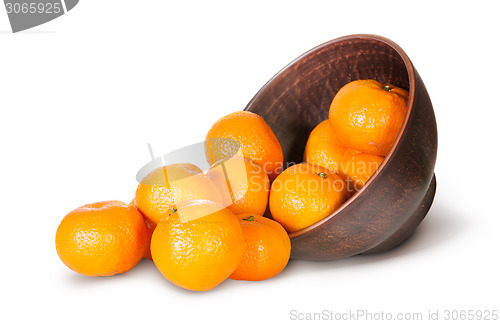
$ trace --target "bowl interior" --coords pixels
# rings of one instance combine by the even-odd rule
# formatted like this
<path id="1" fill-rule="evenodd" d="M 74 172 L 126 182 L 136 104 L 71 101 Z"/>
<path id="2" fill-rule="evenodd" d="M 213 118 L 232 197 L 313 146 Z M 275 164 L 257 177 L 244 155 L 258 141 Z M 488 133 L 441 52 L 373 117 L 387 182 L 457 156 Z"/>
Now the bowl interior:
<path id="1" fill-rule="evenodd" d="M 392 42 L 382 37 L 370 35 L 352 35 L 333 40 L 323 44 L 307 52 L 296 59 L 278 73 L 258 92 L 245 109 L 256 113 L 262 116 L 270 126 L 276 135 L 283 149 L 284 159 L 284 169 L 291 164 L 303 162 L 303 153 L 309 134 L 318 123 L 328 118 L 330 104 L 339 89 L 348 82 L 360 79 L 374 79 L 382 83 L 389 83 L 409 90 L 410 85 L 406 55 Z"/>

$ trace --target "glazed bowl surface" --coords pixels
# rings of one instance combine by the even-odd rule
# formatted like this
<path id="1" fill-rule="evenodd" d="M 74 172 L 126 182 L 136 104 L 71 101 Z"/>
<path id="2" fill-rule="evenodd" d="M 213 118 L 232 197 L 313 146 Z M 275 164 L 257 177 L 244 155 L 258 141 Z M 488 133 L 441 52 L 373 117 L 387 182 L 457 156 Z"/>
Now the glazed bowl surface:
<path id="1" fill-rule="evenodd" d="M 394 144 L 381 165 L 364 187 L 330 215 L 309 227 L 290 234 L 293 258 L 312 260 L 332 260 L 363 253 L 370 253 L 386 251 L 398 245 L 410 235 L 426 215 L 433 201 L 436 185 L 434 170 L 437 152 L 437 128 L 433 109 L 429 96 L 422 80 L 406 53 L 395 43 L 388 39 L 377 35 L 351 35 L 332 40 L 316 47 L 302 55 L 289 64 L 268 81 L 249 103 L 245 109 L 256 113 L 264 118 L 276 135 L 283 149 L 284 167 L 303 161 L 303 153 L 309 134 L 316 125 L 327 118 L 331 101 L 339 89 L 349 82 L 360 79 L 374 79 L 384 84 L 388 83 L 407 89 L 409 93 L 408 107 L 403 125 Z"/>

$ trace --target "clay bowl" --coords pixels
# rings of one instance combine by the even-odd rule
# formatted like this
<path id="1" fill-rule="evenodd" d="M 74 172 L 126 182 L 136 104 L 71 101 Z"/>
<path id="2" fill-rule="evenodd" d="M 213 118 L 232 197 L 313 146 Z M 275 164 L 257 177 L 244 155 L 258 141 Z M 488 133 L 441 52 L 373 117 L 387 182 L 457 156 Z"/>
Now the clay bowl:
<path id="1" fill-rule="evenodd" d="M 372 35 L 351 35 L 329 41 L 303 54 L 280 71 L 258 92 L 245 109 L 261 115 L 271 127 L 282 145 L 285 165 L 302 162 L 304 149 L 310 132 L 319 123 L 328 118 L 329 106 L 337 91 L 348 82 L 359 79 L 375 79 L 382 83 L 389 83 L 409 90 L 409 103 L 404 123 L 392 148 L 379 168 L 365 186 L 328 217 L 302 230 L 290 234 L 293 258 L 312 260 L 333 260 L 363 253 L 383 252 L 393 248 L 409 237 L 428 212 L 434 197 L 436 182 L 433 172 L 437 153 L 437 129 L 432 105 L 424 84 L 409 58 L 397 44 L 383 37 Z"/>

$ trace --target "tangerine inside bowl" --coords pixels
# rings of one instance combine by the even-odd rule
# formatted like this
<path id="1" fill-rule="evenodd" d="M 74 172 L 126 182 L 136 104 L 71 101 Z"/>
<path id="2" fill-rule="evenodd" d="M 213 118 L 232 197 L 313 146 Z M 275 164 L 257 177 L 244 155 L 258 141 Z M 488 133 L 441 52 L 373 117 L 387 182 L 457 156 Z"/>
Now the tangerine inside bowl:
<path id="1" fill-rule="evenodd" d="M 316 125 L 327 118 L 331 101 L 340 88 L 351 81 L 362 79 L 374 79 L 384 84 L 388 83 L 407 89 L 409 93 L 408 109 L 402 127 L 390 151 L 376 172 L 363 187 L 340 207 L 324 219 L 304 229 L 289 234 L 292 244 L 292 258 L 312 260 L 333 260 L 363 253 L 383 252 L 393 248 L 409 237 L 428 212 L 434 197 L 436 186 L 434 169 L 437 152 L 437 128 L 433 109 L 429 96 L 422 80 L 406 53 L 394 42 L 381 36 L 364 34 L 346 36 L 332 40 L 310 50 L 290 63 L 265 84 L 249 103 L 245 109 L 263 117 L 275 133 L 283 149 L 285 168 L 289 165 L 302 162 L 304 150 L 309 134 Z"/>

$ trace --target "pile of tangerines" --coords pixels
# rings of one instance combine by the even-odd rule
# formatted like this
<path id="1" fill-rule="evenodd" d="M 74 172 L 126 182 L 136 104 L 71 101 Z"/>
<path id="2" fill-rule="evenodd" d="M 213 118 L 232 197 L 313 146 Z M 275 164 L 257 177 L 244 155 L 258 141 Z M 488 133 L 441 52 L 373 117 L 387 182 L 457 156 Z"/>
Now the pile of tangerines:
<path id="1" fill-rule="evenodd" d="M 347 84 L 338 91 L 331 104 L 328 119 L 318 124 L 311 132 L 304 153 L 304 163 L 291 165 L 283 170 L 283 154 L 279 141 L 261 116 L 245 111 L 235 112 L 220 119 L 210 128 L 205 141 L 205 152 L 211 167 L 206 173 L 193 164 L 172 164 L 155 169 L 141 181 L 131 202 L 107 201 L 85 205 L 72 211 L 61 221 L 56 234 L 56 247 L 59 257 L 71 269 L 86 276 L 109 276 L 127 271 L 136 265 L 143 257 L 151 260 L 168 280 L 177 286 L 196 291 L 205 291 L 213 288 L 228 278 L 238 280 L 263 280 L 276 276 L 285 268 L 290 257 L 291 245 L 288 234 L 306 228 L 329 215 L 365 184 L 378 168 L 394 142 L 405 117 L 408 95 L 406 90 L 372 80 L 358 80 Z M 238 144 L 236 153 L 227 154 L 229 145 L 216 139 L 228 139 Z M 268 208 L 272 218 L 263 216 Z"/>

